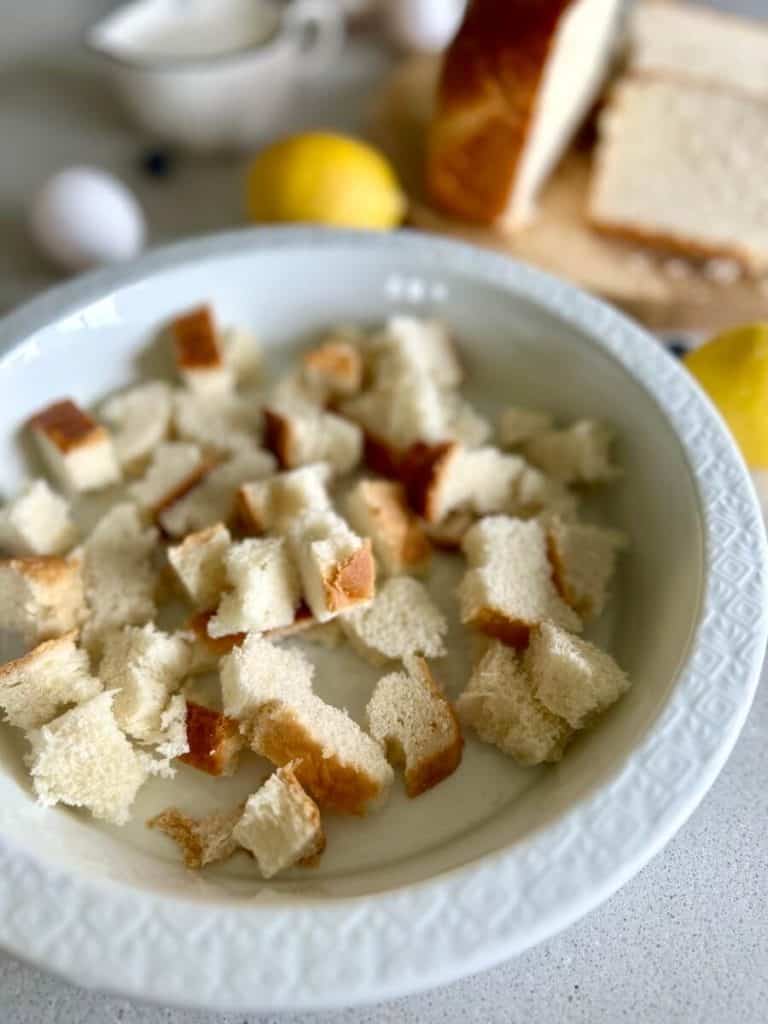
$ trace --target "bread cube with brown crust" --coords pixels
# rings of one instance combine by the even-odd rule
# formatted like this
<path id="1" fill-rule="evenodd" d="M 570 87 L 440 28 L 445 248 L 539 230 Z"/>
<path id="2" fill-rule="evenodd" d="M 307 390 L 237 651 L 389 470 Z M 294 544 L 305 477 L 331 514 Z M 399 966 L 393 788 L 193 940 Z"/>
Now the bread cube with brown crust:
<path id="1" fill-rule="evenodd" d="M 30 418 L 28 427 L 49 470 L 65 490 L 71 493 L 99 490 L 117 483 L 122 476 L 109 432 L 69 398 L 50 405 Z"/>
<path id="2" fill-rule="evenodd" d="M 429 563 L 431 552 L 431 546 L 419 519 L 411 510 L 408 504 L 405 490 L 401 484 L 393 481 L 366 479 L 360 481 L 348 495 L 346 507 L 350 522 L 360 535 L 371 537 L 374 552 L 385 572 L 391 575 L 423 572 Z"/>
<path id="3" fill-rule="evenodd" d="M 0 560 L 0 628 L 21 635 L 27 643 L 34 645 L 42 641 L 63 635 L 80 626 L 85 619 L 87 611 L 81 557 L 40 556 Z"/>
<path id="4" fill-rule="evenodd" d="M 178 317 L 171 323 L 171 328 L 177 369 L 181 378 L 190 389 L 202 394 L 219 394 L 233 391 L 234 377 L 231 368 L 227 366 L 223 347 L 219 339 L 212 311 L 209 306 L 201 306 Z"/>
<path id="5" fill-rule="evenodd" d="M 187 700 L 187 717 L 186 721 L 188 752 L 181 756 L 180 760 L 189 766 L 214 776 L 226 776 L 234 774 L 238 766 L 240 753 L 246 743 L 240 732 L 238 721 L 220 712 Z"/>

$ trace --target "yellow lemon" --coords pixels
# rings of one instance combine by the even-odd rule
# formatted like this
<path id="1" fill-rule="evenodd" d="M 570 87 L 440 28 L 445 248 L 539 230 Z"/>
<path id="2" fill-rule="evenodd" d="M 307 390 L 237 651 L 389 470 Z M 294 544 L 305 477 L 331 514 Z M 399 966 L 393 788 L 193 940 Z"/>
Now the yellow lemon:
<path id="1" fill-rule="evenodd" d="M 707 392 L 724 417 L 736 439 L 748 464 L 753 467 L 768 467 L 768 321 L 743 326 L 724 332 L 700 347 L 688 353 L 683 361 Z"/>
<path id="2" fill-rule="evenodd" d="M 247 182 L 247 205 L 250 218 L 259 222 L 305 222 L 350 228 L 389 229 L 399 225 L 405 213 L 405 201 L 394 172 L 384 157 L 373 148 L 352 138 L 326 133 L 307 133 L 284 139 L 263 150 L 250 165 Z"/>

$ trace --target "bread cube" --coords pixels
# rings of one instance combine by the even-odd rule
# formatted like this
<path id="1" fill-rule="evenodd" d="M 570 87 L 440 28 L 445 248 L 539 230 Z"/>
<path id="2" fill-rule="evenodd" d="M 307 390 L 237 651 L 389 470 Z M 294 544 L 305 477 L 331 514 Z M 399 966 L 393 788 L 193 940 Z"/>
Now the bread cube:
<path id="1" fill-rule="evenodd" d="M 280 647 L 257 635 L 251 635 L 238 647 L 234 649 L 222 660 L 221 670 L 222 697 L 224 714 L 245 723 L 253 719 L 265 704 L 279 699 L 290 691 L 297 700 L 300 695 L 311 695 L 314 666 L 300 651 L 284 647 Z"/>
<path id="2" fill-rule="evenodd" d="M 433 787 L 453 773 L 461 762 L 463 742 L 457 717 L 423 658 L 411 658 L 406 662 L 407 672 L 392 673 L 379 680 L 366 709 L 369 733 L 384 748 L 391 763 L 404 766 L 406 792 L 411 799 Z"/>
<path id="3" fill-rule="evenodd" d="M 232 545 L 226 553 L 224 560 L 228 588 L 223 594 L 216 614 L 208 623 L 208 634 L 215 638 L 242 632 L 260 632 L 292 623 L 301 595 L 298 575 L 293 565 L 284 538 L 250 538 Z"/>
<path id="4" fill-rule="evenodd" d="M 422 655 L 426 657 L 437 657 L 445 654 L 445 639 L 449 624 L 434 603 L 425 587 L 412 577 L 403 576 L 389 578 L 380 588 L 371 604 L 353 609 L 340 616 L 340 623 L 347 637 L 357 651 L 371 663 L 380 665 L 392 660 L 401 660 L 410 655 Z"/>
<path id="5" fill-rule="evenodd" d="M 229 776 L 234 774 L 238 767 L 240 752 L 246 742 L 240 732 L 237 720 L 212 709 L 191 701 L 187 701 L 186 710 L 186 734 L 188 751 L 179 758 L 183 763 L 213 776 Z"/>
<path id="6" fill-rule="evenodd" d="M 110 435 L 105 429 L 71 400 L 67 399 L 52 404 L 29 419 L 28 426 L 48 469 L 65 490 L 71 493 L 100 490 L 120 481 L 120 469 Z"/>
<path id="7" fill-rule="evenodd" d="M 223 524 L 218 523 L 208 528 L 188 535 L 179 545 L 167 548 L 168 559 L 189 600 L 200 610 L 214 609 L 219 601 L 221 593 L 227 584 L 225 557 L 232 543 L 229 531 Z"/>
<path id="8" fill-rule="evenodd" d="M 264 445 L 274 453 L 283 470 L 319 462 L 328 462 L 334 473 L 344 474 L 353 470 L 362 458 L 363 440 L 361 429 L 342 417 L 307 406 L 272 405 L 264 409 L 265 430 Z"/>
<path id="9" fill-rule="evenodd" d="M 508 406 L 501 413 L 498 423 L 498 432 L 499 442 L 502 447 L 508 449 L 520 448 L 527 442 L 539 434 L 551 430 L 554 425 L 554 418 L 548 413 L 516 406 Z"/>
<path id="10" fill-rule="evenodd" d="M 60 636 L 80 626 L 86 614 L 82 560 L 78 557 L 41 556 L 0 560 L 0 628 L 20 634 L 26 642 L 33 645 L 47 639 Z"/>
<path id="11" fill-rule="evenodd" d="M 252 853 L 264 878 L 268 878 L 298 863 L 312 860 L 320 854 L 326 845 L 318 807 L 304 791 L 290 765 L 279 768 L 247 801 L 242 816 L 233 829 L 233 840 Z"/>
<path id="12" fill-rule="evenodd" d="M 231 811 L 214 813 L 198 819 L 189 816 L 175 808 L 169 808 L 147 822 L 147 826 L 162 832 L 174 841 L 181 850 L 186 867 L 193 870 L 199 869 L 210 864 L 222 862 L 236 852 L 238 845 L 232 834 L 233 828 L 242 817 L 243 805 L 239 805 Z"/>
<path id="13" fill-rule="evenodd" d="M 276 467 L 273 457 L 268 453 L 252 445 L 250 449 L 244 449 L 227 461 L 219 464 L 206 473 L 180 497 L 166 504 L 158 514 L 158 523 L 166 534 L 173 537 L 178 537 L 195 530 L 199 530 L 218 522 L 226 522 L 235 518 L 238 490 L 243 484 L 270 475 Z"/>
<path id="14" fill-rule="evenodd" d="M 371 538 L 374 552 L 385 572 L 391 575 L 422 572 L 428 565 L 431 553 L 431 545 L 418 518 L 410 509 L 403 486 L 397 482 L 367 479 L 361 480 L 349 494 L 346 507 L 350 523 L 359 534 Z"/>
<path id="15" fill-rule="evenodd" d="M 28 761 L 34 788 L 40 803 L 50 807 L 59 803 L 86 809 L 96 818 L 121 826 L 129 820 L 131 808 L 138 790 L 148 777 L 148 757 L 136 752 L 118 726 L 112 710 L 113 693 L 105 692 L 95 696 L 28 734 L 31 745 Z"/>
<path id="16" fill-rule="evenodd" d="M 564 719 L 553 713 L 537 698 L 531 679 L 514 649 L 496 641 L 488 649 L 474 670 L 467 687 L 457 702 L 456 708 L 462 722 L 475 730 L 480 739 L 495 746 L 524 766 L 559 761 L 572 734 L 572 730 Z"/>
<path id="17" fill-rule="evenodd" d="M 116 456 L 124 472 L 131 473 L 141 469 L 156 446 L 167 438 L 171 423 L 171 388 L 163 381 L 152 381 L 122 392 L 105 401 L 100 408 L 100 415 L 110 425 Z"/>
<path id="18" fill-rule="evenodd" d="M 552 713 L 567 721 L 573 729 L 582 729 L 620 698 L 630 688 L 630 681 L 611 656 L 594 645 L 551 624 L 544 623 L 532 631 L 530 645 L 525 656 L 525 662 L 532 681 L 533 692 L 540 703 Z"/>
<path id="19" fill-rule="evenodd" d="M 0 549 L 13 556 L 43 556 L 64 554 L 72 548 L 77 539 L 77 532 L 70 514 L 70 505 L 68 501 L 53 491 L 44 480 L 38 479 L 27 484 L 18 496 L 0 509 Z"/>
<path id="20" fill-rule="evenodd" d="M 401 315 L 390 318 L 383 330 L 373 336 L 370 343 L 376 387 L 393 387 L 406 378 L 416 375 L 428 376 L 441 388 L 447 389 L 459 387 L 463 377 L 463 371 L 446 325 L 436 320 L 425 320 Z"/>
<path id="21" fill-rule="evenodd" d="M 608 588 L 614 574 L 618 552 L 626 546 L 626 537 L 621 532 L 585 524 L 565 522 L 556 517 L 547 526 L 548 549 L 555 584 L 561 596 L 586 621 L 599 616 L 604 609 L 608 596 Z"/>
<path id="22" fill-rule="evenodd" d="M 226 362 L 222 344 L 218 336 L 211 309 L 204 305 L 175 319 L 171 324 L 177 370 L 182 380 L 188 388 L 201 394 L 211 395 L 232 392 L 234 385 L 234 372 Z"/>
<path id="23" fill-rule="evenodd" d="M 219 342 L 223 351 L 225 363 L 232 373 L 238 386 L 251 387 L 260 380 L 263 367 L 263 354 L 257 337 L 249 330 L 241 326 L 232 326 L 219 331 Z"/>
<path id="24" fill-rule="evenodd" d="M 72 631 L 57 638 L 43 642 L 24 656 L 0 666 L 0 706 L 4 713 L 4 720 L 16 727 L 26 730 L 42 726 L 71 706 L 94 696 L 102 690 L 102 683 L 91 675 L 88 655 L 77 647 L 77 631 Z"/>
<path id="25" fill-rule="evenodd" d="M 317 346 L 304 354 L 301 365 L 311 391 L 322 395 L 324 400 L 348 397 L 359 392 L 363 383 L 364 361 L 359 347 L 355 338 L 342 335 L 331 335 Z"/>
<path id="26" fill-rule="evenodd" d="M 202 480 L 212 467 L 197 445 L 179 442 L 165 442 L 155 448 L 148 468 L 142 479 L 130 485 L 128 489 L 131 498 L 137 502 L 142 509 L 157 517 L 167 508 L 177 502 Z"/>
<path id="27" fill-rule="evenodd" d="M 614 438 L 614 431 L 606 424 L 591 420 L 581 420 L 566 429 L 542 431 L 523 445 L 523 453 L 528 460 L 550 476 L 564 484 L 595 484 L 612 482 L 622 475 L 621 469 L 611 461 L 611 448 Z"/>
<path id="28" fill-rule="evenodd" d="M 157 543 L 157 531 L 151 527 L 145 528 L 135 505 L 124 503 L 115 506 L 100 520 L 84 545 L 84 573 L 86 597 L 89 614 L 83 630 L 83 642 L 92 654 L 99 655 L 103 639 L 109 631 L 128 625 L 142 625 L 154 617 L 156 611 L 155 596 L 157 573 L 151 560 Z"/>
<path id="29" fill-rule="evenodd" d="M 459 586 L 462 621 L 513 646 L 526 647 L 531 628 L 549 620 L 575 632 L 581 630 L 581 618 L 560 597 L 552 580 L 545 530 L 539 522 L 497 516 L 480 520 L 465 536 L 463 546 L 470 567 Z"/>
<path id="30" fill-rule="evenodd" d="M 245 398 L 231 394 L 202 395 L 182 388 L 173 394 L 173 422 L 176 436 L 182 440 L 198 444 L 206 454 L 216 458 L 255 448 L 262 431 L 262 411 L 260 405 L 251 397 Z"/>
<path id="31" fill-rule="evenodd" d="M 161 730 L 161 716 L 173 694 L 179 690 L 188 672 L 189 660 L 188 646 L 181 636 L 167 634 L 156 629 L 153 624 L 142 626 L 128 626 L 112 632 L 106 637 L 99 667 L 99 675 L 106 689 L 116 691 L 113 706 L 114 719 L 128 735 L 138 740 L 151 742 Z"/>

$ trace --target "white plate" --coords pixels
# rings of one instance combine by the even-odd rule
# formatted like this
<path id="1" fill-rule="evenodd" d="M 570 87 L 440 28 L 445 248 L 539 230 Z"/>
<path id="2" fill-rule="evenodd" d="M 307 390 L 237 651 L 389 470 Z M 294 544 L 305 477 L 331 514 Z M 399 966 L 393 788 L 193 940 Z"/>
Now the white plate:
<path id="1" fill-rule="evenodd" d="M 395 996 L 457 978 L 512 956 L 569 924 L 604 899 L 638 870 L 674 833 L 710 786 L 736 739 L 752 700 L 766 640 L 766 557 L 761 517 L 745 467 L 719 417 L 682 368 L 646 333 L 613 310 L 554 279 L 490 253 L 417 235 L 371 235 L 298 229 L 243 232 L 174 246 L 122 269 L 99 272 L 44 296 L 0 324 L 0 490 L 13 490 L 25 470 L 17 427 L 30 412 L 59 395 L 88 402 L 131 378 L 159 324 L 197 301 L 213 300 L 222 320 L 252 325 L 271 349 L 285 348 L 312 329 L 341 320 L 379 320 L 396 310 L 438 314 L 454 325 L 469 369 L 472 397 L 489 413 L 508 400 L 540 405 L 566 418 L 591 414 L 617 425 L 626 480 L 611 493 L 605 512 L 632 536 L 605 638 L 634 681 L 633 691 L 555 769 L 527 772 L 470 738 L 461 771 L 412 803 L 398 793 L 385 811 L 364 821 L 329 821 L 329 848 L 319 868 L 264 885 L 245 861 L 199 876 L 184 871 L 167 841 L 143 828 L 144 816 L 171 799 L 221 803 L 222 784 L 184 768 L 169 789 L 147 787 L 128 830 L 108 829 L 70 811 L 37 808 L 21 765 L 22 743 L 8 728 L 0 731 L 0 944 L 77 982 L 151 1000 L 224 1010 L 337 1006 Z M 369 678 L 350 654 L 318 656 L 322 692 L 361 711 Z M 440 671 L 455 696 L 466 669 L 451 659 Z"/>

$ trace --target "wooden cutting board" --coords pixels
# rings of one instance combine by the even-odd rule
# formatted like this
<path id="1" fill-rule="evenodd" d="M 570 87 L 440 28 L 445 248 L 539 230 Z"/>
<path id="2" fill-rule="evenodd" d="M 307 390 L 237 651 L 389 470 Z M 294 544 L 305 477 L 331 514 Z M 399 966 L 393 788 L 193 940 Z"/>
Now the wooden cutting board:
<path id="1" fill-rule="evenodd" d="M 585 215 L 592 156 L 589 145 L 576 146 L 566 155 L 541 197 L 536 222 L 514 235 L 501 235 L 487 228 L 457 221 L 431 207 L 425 197 L 423 183 L 424 144 L 439 66 L 438 59 L 420 57 L 407 60 L 387 82 L 376 102 L 373 124 L 373 136 L 394 163 L 410 199 L 409 222 L 414 226 L 494 248 L 565 278 L 617 304 L 653 328 L 675 330 L 711 330 L 755 319 L 768 318 L 768 279 L 755 280 L 740 276 L 733 280 L 734 265 L 728 264 L 696 264 L 601 236 L 590 229 Z"/>

